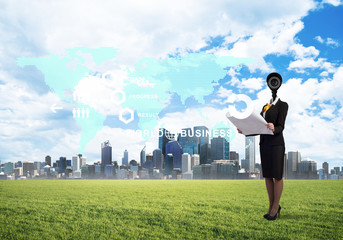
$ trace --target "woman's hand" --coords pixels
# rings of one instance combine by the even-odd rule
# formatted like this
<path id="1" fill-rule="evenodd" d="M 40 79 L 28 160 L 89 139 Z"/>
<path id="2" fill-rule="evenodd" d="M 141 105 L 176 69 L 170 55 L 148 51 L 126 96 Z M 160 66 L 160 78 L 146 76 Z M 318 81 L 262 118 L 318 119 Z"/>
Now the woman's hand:
<path id="1" fill-rule="evenodd" d="M 242 134 L 242 131 L 241 130 L 237 128 L 238 133 Z"/>
<path id="2" fill-rule="evenodd" d="M 272 130 L 274 133 L 275 127 L 274 129 L 274 124 L 272 123 L 267 123 L 266 125 L 268 129 Z"/>

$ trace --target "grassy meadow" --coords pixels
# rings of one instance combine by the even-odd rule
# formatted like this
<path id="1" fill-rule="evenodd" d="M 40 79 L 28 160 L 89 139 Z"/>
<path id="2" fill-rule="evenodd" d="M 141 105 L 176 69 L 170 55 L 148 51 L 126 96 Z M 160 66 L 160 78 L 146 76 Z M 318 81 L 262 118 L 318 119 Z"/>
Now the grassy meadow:
<path id="1" fill-rule="evenodd" d="M 343 180 L 324 181 L 314 180 L 286 180 L 281 203 L 281 218 L 274 221 L 267 221 L 262 216 L 267 212 L 268 202 L 264 181 L 260 180 L 26 180 L 22 181 L 0 181 L 0 239 L 164 239 L 343 239 Z"/>

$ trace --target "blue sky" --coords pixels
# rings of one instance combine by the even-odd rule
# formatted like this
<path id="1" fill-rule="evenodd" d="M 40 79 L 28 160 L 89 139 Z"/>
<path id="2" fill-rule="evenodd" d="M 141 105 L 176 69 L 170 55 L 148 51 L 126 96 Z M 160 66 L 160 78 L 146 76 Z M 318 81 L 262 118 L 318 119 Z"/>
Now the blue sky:
<path id="1" fill-rule="evenodd" d="M 188 97 L 184 102 L 180 93 L 171 91 L 159 115 L 158 123 L 176 129 L 198 125 L 214 126 L 218 121 L 225 121 L 225 112 L 229 105 L 227 99 L 238 94 L 246 94 L 253 100 L 257 111 L 270 99 L 270 90 L 266 87 L 265 78 L 271 71 L 278 71 L 283 77 L 283 85 L 279 92 L 279 97 L 290 105 L 285 131 L 286 151 L 300 151 L 303 157 L 308 157 L 318 162 L 318 169 L 324 161 L 330 162 L 330 167 L 343 166 L 343 124 L 342 96 L 343 86 L 343 72 L 342 57 L 343 39 L 341 27 L 343 22 L 343 2 L 334 0 L 320 2 L 307 1 L 265 1 L 261 3 L 255 1 L 245 4 L 238 1 L 215 1 L 210 4 L 206 1 L 173 2 L 135 1 L 116 3 L 86 1 L 82 7 L 76 1 L 44 2 L 34 1 L 24 8 L 20 1 L 2 2 L 0 9 L 0 71 L 0 158 L 2 162 L 24 160 L 41 161 L 48 154 L 57 160 L 61 155 L 70 158 L 79 150 L 81 128 L 70 113 L 74 105 L 63 100 L 47 85 L 45 75 L 34 66 L 17 66 L 17 60 L 22 57 L 35 58 L 50 55 L 61 55 L 66 49 L 111 47 L 117 49 L 114 60 L 98 65 L 93 63 L 87 54 L 83 56 L 93 76 L 81 79 L 77 87 L 84 91 L 86 103 L 107 117 L 104 126 L 86 146 L 84 153 L 90 162 L 100 160 L 100 143 L 109 139 L 112 144 L 114 160 L 120 161 L 124 150 L 129 149 L 129 158 L 139 160 L 139 151 L 146 143 L 148 152 L 152 152 L 157 146 L 156 138 L 145 139 L 129 136 L 129 132 L 139 128 L 136 111 L 134 122 L 125 125 L 117 118 L 121 107 L 93 97 L 87 99 L 88 89 L 95 89 L 105 96 L 113 94 L 114 89 L 123 89 L 128 76 L 128 69 L 134 70 L 136 63 L 145 58 L 155 59 L 161 62 L 178 58 L 185 59 L 192 54 L 202 54 L 253 59 L 253 64 L 225 68 L 227 72 L 223 77 L 215 77 L 213 86 L 206 80 L 209 85 L 202 102 L 198 94 Z M 231 144 L 231 149 L 240 152 L 240 158 L 244 158 L 244 137 L 238 136 Z M 115 78 L 109 79 L 96 77 L 110 70 Z M 50 111 L 51 104 L 64 107 L 55 114 Z M 200 107 L 207 119 L 202 118 L 197 111 Z M 204 82 L 192 83 L 195 88 Z M 187 88 L 193 89 L 187 81 Z"/>

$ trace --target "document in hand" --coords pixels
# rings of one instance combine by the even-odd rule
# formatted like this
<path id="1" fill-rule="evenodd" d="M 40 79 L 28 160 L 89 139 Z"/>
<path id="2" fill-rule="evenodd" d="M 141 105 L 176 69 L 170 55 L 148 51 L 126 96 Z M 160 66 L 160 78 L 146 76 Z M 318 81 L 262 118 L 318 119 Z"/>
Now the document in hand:
<path id="1" fill-rule="evenodd" d="M 266 125 L 267 123 L 263 117 L 259 114 L 258 114 L 253 111 L 252 112 L 248 117 L 241 119 L 235 117 L 230 115 L 230 112 L 226 113 L 226 117 L 239 129 L 241 130 L 244 135 L 268 134 L 273 135 L 273 132 L 269 129 L 268 129 Z"/>

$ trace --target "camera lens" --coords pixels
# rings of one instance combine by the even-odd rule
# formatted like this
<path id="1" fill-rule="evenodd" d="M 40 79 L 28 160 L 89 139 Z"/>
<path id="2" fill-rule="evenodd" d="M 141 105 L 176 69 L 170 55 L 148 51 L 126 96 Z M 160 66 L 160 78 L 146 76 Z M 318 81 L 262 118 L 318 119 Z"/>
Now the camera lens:
<path id="1" fill-rule="evenodd" d="M 275 91 L 280 88 L 280 87 L 282 83 L 282 79 L 281 75 L 275 72 L 271 73 L 270 73 L 267 78 L 267 84 L 270 89 L 274 91 Z"/>
<path id="2" fill-rule="evenodd" d="M 276 79 L 272 79 L 270 82 L 271 86 L 276 87 L 278 84 L 278 80 Z"/>

